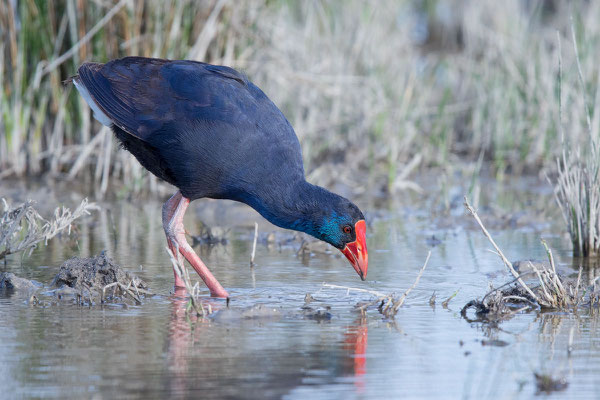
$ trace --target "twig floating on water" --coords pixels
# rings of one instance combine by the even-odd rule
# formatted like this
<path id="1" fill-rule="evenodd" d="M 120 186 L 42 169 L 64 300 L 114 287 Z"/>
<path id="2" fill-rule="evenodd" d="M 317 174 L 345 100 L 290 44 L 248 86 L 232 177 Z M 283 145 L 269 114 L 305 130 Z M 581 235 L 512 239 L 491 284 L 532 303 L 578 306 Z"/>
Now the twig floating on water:
<path id="1" fill-rule="evenodd" d="M 333 284 L 323 283 L 323 287 L 325 287 L 337 289 L 343 289 L 347 290 L 348 294 L 351 291 L 355 291 L 360 292 L 367 293 L 380 297 L 388 297 L 388 295 L 372 290 L 343 286 Z"/>

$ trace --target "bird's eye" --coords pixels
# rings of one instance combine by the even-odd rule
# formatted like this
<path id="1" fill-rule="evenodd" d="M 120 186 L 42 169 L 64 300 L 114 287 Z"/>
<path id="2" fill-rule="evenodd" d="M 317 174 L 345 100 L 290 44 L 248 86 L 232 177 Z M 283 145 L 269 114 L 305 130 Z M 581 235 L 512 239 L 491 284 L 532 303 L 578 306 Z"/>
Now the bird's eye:
<path id="1" fill-rule="evenodd" d="M 350 234 L 352 230 L 351 226 L 347 225 L 343 227 L 343 229 L 344 233 L 349 234 Z"/>

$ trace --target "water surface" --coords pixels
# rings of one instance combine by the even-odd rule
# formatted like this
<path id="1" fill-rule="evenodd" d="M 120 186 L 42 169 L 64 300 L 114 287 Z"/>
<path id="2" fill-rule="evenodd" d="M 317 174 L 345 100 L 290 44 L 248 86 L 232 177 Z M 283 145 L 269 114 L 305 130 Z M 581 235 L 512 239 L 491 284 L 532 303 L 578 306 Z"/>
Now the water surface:
<path id="1" fill-rule="evenodd" d="M 117 262 L 146 281 L 157 295 L 138 306 L 85 306 L 63 305 L 44 308 L 30 305 L 24 295 L 0 293 L 0 383 L 6 397 L 93 398 L 275 398 L 299 399 L 343 398 L 375 399 L 384 398 L 531 398 L 536 392 L 533 372 L 547 373 L 568 380 L 568 388 L 549 397 L 596 398 L 600 395 L 600 343 L 597 316 L 583 310 L 577 313 L 522 313 L 496 327 L 466 321 L 459 315 L 463 304 L 486 293 L 489 281 L 498 285 L 510 279 L 481 233 L 466 223 L 459 203 L 444 214 L 421 200 L 411 204 L 361 205 L 371 211 L 372 223 L 368 230 L 370 267 L 367 282 L 361 282 L 349 264 L 338 253 L 297 256 L 298 242 L 286 244 L 259 242 L 254 269 L 249 267 L 253 221 L 261 218 L 244 207 L 228 202 L 198 202 L 185 217 L 188 231 L 199 232 L 202 221 L 228 229 L 228 245 L 196 246 L 197 252 L 232 296 L 229 310 L 222 300 L 203 298 L 216 312 L 208 319 L 191 318 L 185 314 L 185 300 L 171 294 L 173 280 L 160 219 L 159 201 L 104 201 L 102 210 L 80 222 L 73 237 L 54 240 L 28 257 L 10 256 L 4 269 L 25 277 L 49 283 L 63 260 L 72 256 L 92 256 L 105 249 Z M 556 232 L 560 224 L 518 224 L 491 229 L 498 243 L 513 260 L 545 257 L 538 240 L 542 235 L 563 261 L 560 269 L 571 274 L 568 240 Z M 412 283 L 429 250 L 433 253 L 422 279 L 393 320 L 384 319 L 375 308 L 363 316 L 354 309 L 355 303 L 371 299 L 371 295 L 324 288 L 322 282 L 402 294 Z M 332 318 L 322 318 L 302 309 L 307 292 L 316 300 L 308 305 Z M 541 194 L 527 190 L 519 204 L 535 209 L 533 202 Z M 274 228 L 261 220 L 261 239 Z M 247 309 L 262 304 L 262 310 L 249 319 Z M 573 352 L 567 352 L 570 329 L 574 332 Z M 440 303 L 458 290 L 446 309 Z M 434 308 L 428 303 L 434 291 L 438 299 Z M 513 202 L 498 195 L 494 203 Z M 552 201 L 546 191 L 542 201 Z M 288 237 L 277 234 L 278 241 Z"/>

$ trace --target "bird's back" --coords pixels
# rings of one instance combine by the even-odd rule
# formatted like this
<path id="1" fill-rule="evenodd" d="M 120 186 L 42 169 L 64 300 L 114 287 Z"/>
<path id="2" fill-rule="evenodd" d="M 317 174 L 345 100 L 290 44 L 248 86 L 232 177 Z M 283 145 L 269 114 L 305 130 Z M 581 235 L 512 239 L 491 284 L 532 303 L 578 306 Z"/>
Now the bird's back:
<path id="1" fill-rule="evenodd" d="M 73 80 L 95 112 L 96 118 L 106 125 L 111 125 L 126 149 L 133 153 L 143 165 L 153 173 L 178 187 L 186 197 L 193 199 L 203 197 L 241 199 L 256 192 L 276 190 L 304 178 L 300 145 L 292 127 L 281 112 L 266 95 L 243 75 L 231 68 L 190 61 L 176 61 L 135 57 L 127 57 L 104 64 L 88 63 L 82 65 Z"/>

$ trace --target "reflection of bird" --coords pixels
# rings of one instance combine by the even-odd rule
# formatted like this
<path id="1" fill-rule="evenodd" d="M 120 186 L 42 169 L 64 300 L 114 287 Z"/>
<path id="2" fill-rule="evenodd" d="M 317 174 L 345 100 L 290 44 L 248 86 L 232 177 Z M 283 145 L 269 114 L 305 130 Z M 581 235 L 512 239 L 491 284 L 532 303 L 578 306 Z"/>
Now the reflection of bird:
<path id="1" fill-rule="evenodd" d="M 203 197 L 234 200 L 248 204 L 275 225 L 308 233 L 335 246 L 344 253 L 364 281 L 367 273 L 368 257 L 365 236 L 366 226 L 362 212 L 347 199 L 305 181 L 300 145 L 292 127 L 281 112 L 264 93 L 243 75 L 231 68 L 190 61 L 176 61 L 135 57 L 127 57 L 102 64 L 85 62 L 72 80 L 101 123 L 111 127 L 125 149 L 132 153 L 147 170 L 180 189 L 163 205 L 163 221 L 168 243 L 175 255 L 178 249 L 203 279 L 213 296 L 224 297 L 229 296 L 185 240 L 183 216 L 190 201 Z M 184 286 L 176 274 L 175 286 Z"/>

